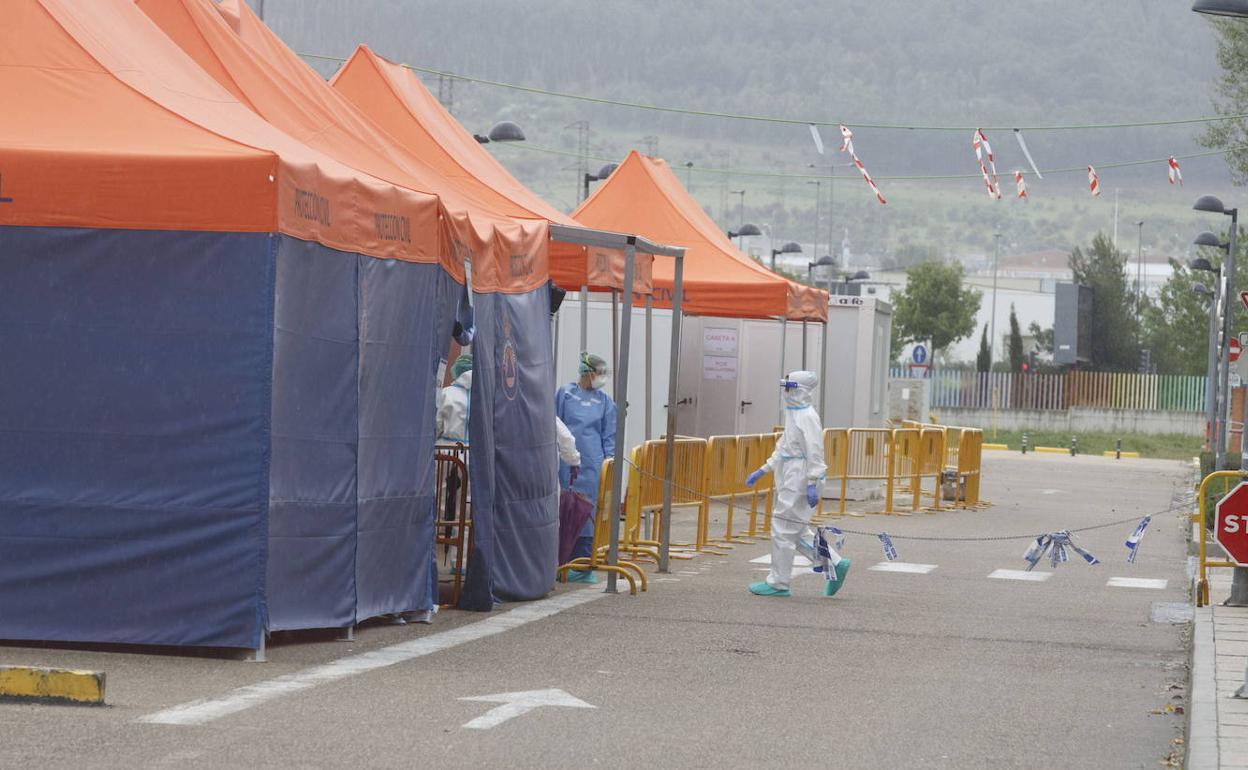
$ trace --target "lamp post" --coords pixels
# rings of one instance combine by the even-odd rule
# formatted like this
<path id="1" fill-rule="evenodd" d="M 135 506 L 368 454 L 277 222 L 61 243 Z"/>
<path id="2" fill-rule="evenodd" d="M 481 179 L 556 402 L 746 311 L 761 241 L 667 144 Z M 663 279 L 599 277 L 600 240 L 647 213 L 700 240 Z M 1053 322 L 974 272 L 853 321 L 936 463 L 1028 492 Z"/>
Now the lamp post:
<path id="1" fill-rule="evenodd" d="M 826 255 L 813 262 L 808 262 L 808 283 L 816 286 L 813 276 L 813 270 L 817 267 L 830 267 L 835 265 L 835 261 L 830 255 Z M 807 369 L 807 321 L 803 318 L 802 325 L 802 368 Z M 825 360 L 820 364 L 826 369 L 826 344 L 827 324 L 825 320 L 821 341 L 825 355 Z M 826 371 L 819 374 L 821 382 L 826 376 Z"/>
<path id="2" fill-rule="evenodd" d="M 1206 440 L 1205 447 L 1207 451 L 1214 449 L 1216 442 L 1219 395 L 1217 384 L 1218 365 L 1217 352 L 1218 326 L 1218 291 L 1219 269 L 1202 256 L 1189 261 L 1189 269 L 1209 272 L 1213 274 L 1213 284 L 1215 288 L 1209 288 L 1200 282 L 1193 287 L 1196 292 L 1210 298 L 1210 314 L 1208 342 L 1206 397 Z M 1201 233 L 1196 242 L 1201 245 L 1221 246 L 1219 239 L 1211 233 Z"/>
<path id="3" fill-rule="evenodd" d="M 808 283 L 816 287 L 818 286 L 813 276 L 813 269 L 821 267 L 833 267 L 837 264 L 835 258 L 829 255 L 826 255 L 813 262 L 808 262 Z"/>
<path id="4" fill-rule="evenodd" d="M 762 233 L 758 227 L 750 223 L 743 223 L 738 231 L 727 231 L 728 238 L 738 238 L 738 248 L 743 250 L 743 237 L 761 235 Z"/>
<path id="5" fill-rule="evenodd" d="M 1225 460 L 1226 440 L 1229 434 L 1229 423 L 1231 408 L 1231 392 L 1229 386 L 1229 355 L 1234 305 L 1234 273 L 1235 267 L 1238 209 L 1234 208 L 1227 209 L 1221 200 L 1211 194 L 1200 197 L 1193 206 L 1194 210 L 1225 215 L 1231 218 L 1229 239 L 1226 245 L 1226 256 L 1221 274 L 1223 280 L 1222 331 L 1219 380 L 1222 402 L 1217 416 L 1222 425 L 1215 457 L 1220 454 Z M 1231 606 L 1248 606 L 1248 569 L 1236 567 L 1234 571 L 1231 595 L 1226 603 Z M 1240 461 L 1240 472 L 1248 471 L 1248 426 L 1241 426 Z M 1245 671 L 1245 685 L 1236 693 L 1236 697 L 1248 697 L 1248 670 Z M 1196 240 L 1204 246 L 1210 240 L 1203 232 Z M 1224 463 L 1219 463 L 1215 470 L 1221 470 Z M 1230 0 L 1222 0 L 1221 5 L 1228 5 Z M 1214 236 L 1213 240 L 1220 248 L 1221 244 Z M 1211 5 L 1220 4 L 1208 0 Z"/>
<path id="6" fill-rule="evenodd" d="M 481 144 L 486 144 L 492 142 L 526 141 L 526 138 L 522 130 L 516 123 L 509 121 L 501 121 L 491 128 L 487 135 L 474 134 L 474 139 Z"/>
<path id="7" fill-rule="evenodd" d="M 729 191 L 729 194 L 739 196 L 739 209 L 740 223 L 739 227 L 744 228 L 745 223 L 744 218 L 744 198 L 747 191 L 743 189 L 741 190 L 735 190 Z"/>
<path id="8" fill-rule="evenodd" d="M 1137 346 L 1139 339 L 1139 330 L 1141 311 L 1142 285 L 1142 230 L 1144 223 L 1142 220 L 1136 223 L 1138 228 L 1137 243 L 1137 279 L 1135 305 L 1135 320 L 1136 324 Z"/>
<path id="9" fill-rule="evenodd" d="M 997 291 L 997 279 L 1001 233 L 994 233 L 993 283 L 990 322 L 990 365 L 993 358 L 996 343 L 995 330 Z"/>
<path id="10" fill-rule="evenodd" d="M 771 255 L 770 268 L 774 273 L 776 269 L 776 257 L 780 254 L 799 254 L 803 252 L 800 244 L 791 241 L 786 243 L 779 249 L 771 248 Z"/>
<path id="11" fill-rule="evenodd" d="M 1237 208 L 1227 209 L 1217 196 L 1207 195 L 1198 199 L 1192 209 L 1199 211 L 1222 214 L 1231 217 L 1230 236 L 1226 246 L 1226 256 L 1221 273 L 1223 294 L 1222 299 L 1222 336 L 1219 357 L 1220 369 L 1218 377 L 1218 385 L 1221 396 L 1217 421 L 1220 427 L 1218 434 L 1218 444 L 1215 448 L 1215 455 L 1225 461 L 1226 443 L 1229 435 L 1228 426 L 1230 406 L 1229 373 L 1229 346 L 1232 327 L 1234 292 L 1234 269 L 1237 228 Z M 1241 470 L 1248 469 L 1248 456 L 1241 452 Z M 1241 431 L 1241 448 L 1243 444 L 1242 438 L 1248 435 L 1248 431 Z M 1198 237 L 1198 241 L 1208 242 L 1208 238 Z M 1221 246 L 1214 236 L 1214 242 Z"/>
<path id="12" fill-rule="evenodd" d="M 684 165 L 686 169 L 686 190 L 692 194 L 691 175 L 692 169 L 694 165 L 693 161 L 686 161 Z"/>
<path id="13" fill-rule="evenodd" d="M 618 164 L 610 163 L 603 166 L 595 173 L 585 173 L 583 177 L 583 199 L 589 198 L 589 186 L 591 182 L 606 180 L 617 168 Z"/>
<path id="14" fill-rule="evenodd" d="M 807 181 L 808 184 L 813 184 L 816 188 L 816 197 L 814 213 L 814 223 L 812 243 L 812 251 L 818 252 L 819 225 L 821 201 L 821 180 Z"/>

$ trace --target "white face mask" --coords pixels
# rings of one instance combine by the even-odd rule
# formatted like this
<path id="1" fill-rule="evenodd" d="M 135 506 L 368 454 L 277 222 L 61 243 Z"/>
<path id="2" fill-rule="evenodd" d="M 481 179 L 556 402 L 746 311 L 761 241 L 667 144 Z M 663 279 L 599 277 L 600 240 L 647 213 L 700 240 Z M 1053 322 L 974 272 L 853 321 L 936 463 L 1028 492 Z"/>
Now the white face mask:
<path id="1" fill-rule="evenodd" d="M 592 378 L 591 383 L 592 388 L 596 390 L 602 389 L 607 383 L 608 379 L 606 375 L 597 375 Z"/>

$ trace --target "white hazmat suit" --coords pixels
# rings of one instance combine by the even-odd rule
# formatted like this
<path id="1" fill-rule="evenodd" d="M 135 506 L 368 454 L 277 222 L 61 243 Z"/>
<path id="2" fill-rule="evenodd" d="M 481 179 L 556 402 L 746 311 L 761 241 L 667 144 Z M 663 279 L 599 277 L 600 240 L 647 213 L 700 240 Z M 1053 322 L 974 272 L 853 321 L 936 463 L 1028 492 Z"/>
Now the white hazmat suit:
<path id="1" fill-rule="evenodd" d="M 812 403 L 813 392 L 818 383 L 818 376 L 808 371 L 796 371 L 787 376 L 784 394 L 784 429 L 770 458 L 751 478 L 770 472 L 775 472 L 775 499 L 772 518 L 770 572 L 765 582 L 779 595 L 788 595 L 793 563 L 799 538 L 809 525 L 814 509 L 808 501 L 809 488 L 813 485 L 816 497 L 820 492 L 827 470 L 824 458 L 822 427 L 820 418 Z"/>
<path id="2" fill-rule="evenodd" d="M 436 399 L 436 426 L 438 443 L 469 443 L 468 431 L 470 412 L 472 372 L 470 369 L 461 374 L 448 386 L 438 391 Z"/>

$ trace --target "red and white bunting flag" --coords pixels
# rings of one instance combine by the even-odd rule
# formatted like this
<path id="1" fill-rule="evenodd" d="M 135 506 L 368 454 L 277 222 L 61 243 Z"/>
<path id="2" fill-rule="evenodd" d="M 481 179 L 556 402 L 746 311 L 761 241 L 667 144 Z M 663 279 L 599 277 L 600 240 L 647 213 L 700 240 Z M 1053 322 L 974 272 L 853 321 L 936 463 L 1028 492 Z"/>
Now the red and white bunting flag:
<path id="1" fill-rule="evenodd" d="M 990 198 L 998 199 L 1002 197 L 999 186 L 999 181 L 995 166 L 993 152 L 981 128 L 975 130 L 972 145 Z M 988 167 L 984 164 L 984 155 L 987 155 Z M 989 167 L 991 167 L 991 177 L 989 173 Z"/>
<path id="2" fill-rule="evenodd" d="M 843 137 L 843 143 L 840 151 L 848 153 L 854 164 L 861 174 L 864 180 L 875 194 L 880 204 L 887 204 L 886 200 L 860 160 L 856 155 L 852 141 L 853 133 L 842 123 L 839 127 Z"/>
<path id="3" fill-rule="evenodd" d="M 1024 173 L 1020 170 L 1016 170 L 1014 174 L 1017 190 L 1017 197 L 1024 200 L 1028 200 L 1028 194 L 1024 177 Z"/>
<path id="4" fill-rule="evenodd" d="M 1088 170 L 1089 187 L 1090 191 L 1093 196 L 1099 196 L 1100 194 L 1099 180 L 1096 172 L 1093 166 L 1089 165 Z"/>
<path id="5" fill-rule="evenodd" d="M 1171 185 L 1177 184 L 1181 187 L 1183 183 L 1181 171 L 1179 163 L 1175 157 L 1171 156 L 1168 160 L 1168 178 Z"/>

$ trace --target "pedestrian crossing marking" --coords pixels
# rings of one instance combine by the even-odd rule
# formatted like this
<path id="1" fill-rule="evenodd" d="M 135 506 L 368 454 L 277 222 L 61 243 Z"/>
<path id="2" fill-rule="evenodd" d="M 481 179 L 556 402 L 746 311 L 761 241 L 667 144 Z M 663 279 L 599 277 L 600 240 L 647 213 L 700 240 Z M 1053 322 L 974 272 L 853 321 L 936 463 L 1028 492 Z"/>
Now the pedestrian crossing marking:
<path id="1" fill-rule="evenodd" d="M 920 574 L 927 574 L 936 569 L 938 565 L 930 564 L 924 564 L 888 561 L 882 561 L 868 569 L 875 571 Z"/>
<path id="2" fill-rule="evenodd" d="M 1111 577 L 1107 583 L 1107 587 L 1152 589 L 1157 590 L 1162 590 L 1166 588 L 1169 580 L 1163 579 L 1129 578 L 1130 577 Z"/>
<path id="3" fill-rule="evenodd" d="M 1022 570 L 998 569 L 987 576 L 993 579 L 1016 580 L 1021 581 L 1042 582 L 1048 580 L 1053 574 L 1049 572 L 1030 572 Z"/>
<path id="4" fill-rule="evenodd" d="M 811 562 L 806 557 L 799 555 L 795 555 L 793 564 L 800 567 L 811 566 Z M 764 554 L 764 555 L 751 560 L 750 563 L 771 565 L 771 558 L 770 554 Z"/>

